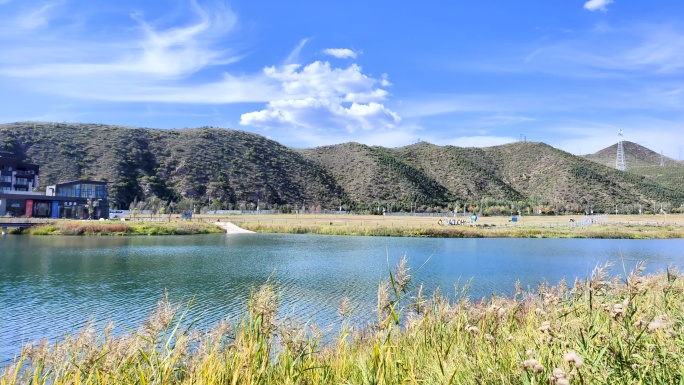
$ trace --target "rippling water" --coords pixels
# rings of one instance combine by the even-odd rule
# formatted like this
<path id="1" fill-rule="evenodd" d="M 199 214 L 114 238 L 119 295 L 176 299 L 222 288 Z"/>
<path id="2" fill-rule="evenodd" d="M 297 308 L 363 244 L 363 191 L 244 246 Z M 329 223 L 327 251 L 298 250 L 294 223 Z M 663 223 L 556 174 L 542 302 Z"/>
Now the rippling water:
<path id="1" fill-rule="evenodd" d="M 120 330 L 138 327 L 166 290 L 172 302 L 193 302 L 188 319 L 197 320 L 200 326 L 209 326 L 225 316 L 238 317 L 243 311 L 251 290 L 271 278 L 281 293 L 281 315 L 289 314 L 324 325 L 338 323 L 337 308 L 346 295 L 357 305 L 358 320 L 372 317 L 378 282 L 386 276 L 388 263 L 393 267 L 403 255 L 407 255 L 416 283 L 423 282 L 429 290 L 440 287 L 445 294 L 453 293 L 453 286 L 460 278 L 462 283 L 472 277 L 471 296 L 482 297 L 494 293 L 510 293 L 516 280 L 533 288 L 543 279 L 555 284 L 563 278 L 586 277 L 596 265 L 611 261 L 617 263 L 612 273 L 620 274 L 625 266 L 630 270 L 637 261 L 645 260 L 650 271 L 684 265 L 684 240 L 496 239 L 437 239 L 250 234 L 199 236 L 127 237 L 67 237 L 3 236 L 0 240 L 0 363 L 5 363 L 19 352 L 23 343 L 45 337 L 53 339 L 78 330 L 90 319 L 98 323 L 113 319 Z"/>

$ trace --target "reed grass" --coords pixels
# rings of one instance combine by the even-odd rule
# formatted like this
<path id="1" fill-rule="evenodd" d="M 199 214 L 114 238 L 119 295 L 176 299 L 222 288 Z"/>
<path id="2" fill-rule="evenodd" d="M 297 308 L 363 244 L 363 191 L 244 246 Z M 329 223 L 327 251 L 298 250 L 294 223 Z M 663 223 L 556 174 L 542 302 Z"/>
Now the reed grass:
<path id="1" fill-rule="evenodd" d="M 174 306 L 165 297 L 143 325 L 136 330 L 115 336 L 110 325 L 97 333 L 90 325 L 78 334 L 59 342 L 28 345 L 0 377 L 0 384 L 309 384 L 674 384 L 684 382 L 684 301 L 684 283 L 679 273 L 673 269 L 651 275 L 642 275 L 643 263 L 623 277 L 609 278 L 605 266 L 597 268 L 587 279 L 555 285 L 540 284 L 535 291 L 525 291 L 517 284 L 513 295 L 506 297 L 495 296 L 477 301 L 467 296 L 467 287 L 457 287 L 449 300 L 438 291 L 429 295 L 424 294 L 421 286 L 413 287 L 407 266 L 400 263 L 379 286 L 376 321 L 362 327 L 351 322 L 350 301 L 344 300 L 340 310 L 339 327 L 333 335 L 327 335 L 315 326 L 277 317 L 278 295 L 269 283 L 252 292 L 245 316 L 236 320 L 224 319 L 207 331 L 185 326 L 186 307 Z"/>
<path id="2" fill-rule="evenodd" d="M 200 222 L 121 222 L 117 221 L 113 222 L 105 221 L 56 221 L 56 222 L 35 226 L 26 230 L 29 234 L 36 235 L 183 235 L 198 234 L 221 233 L 226 231 L 211 224 Z"/>

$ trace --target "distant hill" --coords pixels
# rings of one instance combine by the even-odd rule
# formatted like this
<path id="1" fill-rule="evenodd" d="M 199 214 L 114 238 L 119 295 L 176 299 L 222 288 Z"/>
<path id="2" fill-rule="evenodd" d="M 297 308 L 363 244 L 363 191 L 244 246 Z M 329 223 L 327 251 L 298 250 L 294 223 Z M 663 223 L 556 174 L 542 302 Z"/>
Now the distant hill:
<path id="1" fill-rule="evenodd" d="M 623 145 L 628 172 L 647 177 L 653 181 L 669 188 L 680 191 L 684 191 L 684 162 L 667 157 L 662 157 L 663 164 L 661 167 L 661 154 L 651 150 L 636 143 L 625 141 Z M 584 156 L 585 158 L 610 167 L 615 167 L 617 150 L 617 144 L 611 146 L 592 154 Z"/>
<path id="2" fill-rule="evenodd" d="M 390 150 L 380 147 L 372 147 L 356 143 L 346 143 L 338 145 L 321 147 L 311 149 L 301 150 L 302 154 L 321 166 L 332 175 L 352 200 L 365 202 L 374 200 L 393 201 L 399 201 L 409 205 L 417 199 L 432 205 L 442 205 L 446 206 L 452 197 L 449 189 L 396 155 Z"/>
<path id="3" fill-rule="evenodd" d="M 40 176 L 43 185 L 78 179 L 104 179 L 110 182 L 112 199 L 121 207 L 127 207 L 131 201 L 157 197 L 164 201 L 178 201 L 183 198 L 230 203 L 236 206 L 240 203 L 302 204 L 307 200 L 311 203 L 324 203 L 346 198 L 343 191 L 323 169 L 297 152 L 261 136 L 241 131 L 211 128 L 172 130 L 144 129 L 90 124 L 35 123 L 0 124 L 0 142 L 5 148 L 41 165 Z"/>
<path id="4" fill-rule="evenodd" d="M 611 148 L 584 158 L 575 156 L 542 143 L 522 142 L 486 148 L 465 148 L 435 145 L 423 142 L 400 148 L 387 148 L 350 143 L 306 149 L 292 149 L 258 135 L 241 131 L 208 127 L 193 129 L 167 130 L 89 124 L 39 123 L 26 122 L 0 125 L 0 149 L 12 151 L 24 159 L 41 165 L 41 185 L 79 179 L 109 180 L 112 200 L 119 207 L 128 207 L 132 201 L 159 201 L 163 204 L 188 203 L 214 209 L 278 208 L 287 210 L 304 205 L 309 209 L 337 209 L 341 205 L 348 209 L 378 212 L 381 207 L 391 211 L 440 210 L 466 205 L 472 209 L 495 208 L 500 212 L 532 211 L 557 212 L 612 211 L 615 205 L 626 211 L 666 203 L 673 208 L 684 204 L 684 191 L 669 179 L 654 172 L 618 172 L 607 162 Z M 629 165 L 636 165 L 643 158 L 643 171 L 653 166 L 650 150 L 641 148 L 639 157 L 630 162 L 629 155 L 638 152 L 626 147 Z M 679 171 L 681 166 L 672 164 L 671 169 Z"/>

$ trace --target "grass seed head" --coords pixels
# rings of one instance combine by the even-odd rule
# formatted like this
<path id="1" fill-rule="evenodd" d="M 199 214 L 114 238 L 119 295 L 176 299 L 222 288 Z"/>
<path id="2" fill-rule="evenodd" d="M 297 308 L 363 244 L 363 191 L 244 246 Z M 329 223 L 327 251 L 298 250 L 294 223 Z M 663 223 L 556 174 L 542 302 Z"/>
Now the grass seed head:
<path id="1" fill-rule="evenodd" d="M 276 294 L 271 284 L 269 283 L 264 283 L 260 288 L 253 296 L 252 300 L 250 302 L 250 313 L 253 318 L 261 317 L 261 331 L 265 334 L 270 334 L 275 328 L 275 317 L 277 313 L 278 299 Z"/>
<path id="2" fill-rule="evenodd" d="M 162 299 L 157 304 L 155 310 L 152 311 L 144 323 L 144 330 L 149 337 L 155 338 L 162 331 L 168 329 L 174 319 L 179 307 L 171 304 L 168 297 L 168 292 L 165 291 Z"/>
<path id="3" fill-rule="evenodd" d="M 378 288 L 378 298 L 377 307 L 378 319 L 382 321 L 387 318 L 389 312 L 390 300 L 390 285 L 387 280 L 383 280 L 380 284 Z"/>
<path id="4" fill-rule="evenodd" d="M 528 359 L 523 362 L 523 368 L 527 370 L 532 370 L 540 363 L 535 359 Z"/>
<path id="5" fill-rule="evenodd" d="M 395 266 L 394 281 L 397 291 L 404 292 L 408 289 L 408 285 L 412 277 L 409 273 L 410 268 L 407 265 L 407 260 L 406 256 L 403 256 L 399 263 Z"/>
<path id="6" fill-rule="evenodd" d="M 542 333 L 549 333 L 551 328 L 551 326 L 550 321 L 543 321 L 541 325 L 538 330 Z"/>
<path id="7" fill-rule="evenodd" d="M 667 315 L 662 315 L 656 318 L 648 324 L 647 328 L 649 332 L 654 332 L 659 329 L 663 329 L 670 325 L 668 323 L 667 321 L 668 319 Z"/>
<path id="8" fill-rule="evenodd" d="M 575 368 L 580 368 L 583 364 L 583 358 L 577 354 L 574 350 L 571 350 L 563 356 L 564 361 L 569 364 L 574 364 Z"/>
<path id="9" fill-rule="evenodd" d="M 623 315 L 624 311 L 624 308 L 622 303 L 618 303 L 613 305 L 612 309 L 610 314 L 611 318 L 618 318 Z"/>
<path id="10" fill-rule="evenodd" d="M 566 374 L 564 370 L 560 368 L 554 368 L 552 372 L 553 376 L 557 379 L 564 378 L 566 377 Z"/>

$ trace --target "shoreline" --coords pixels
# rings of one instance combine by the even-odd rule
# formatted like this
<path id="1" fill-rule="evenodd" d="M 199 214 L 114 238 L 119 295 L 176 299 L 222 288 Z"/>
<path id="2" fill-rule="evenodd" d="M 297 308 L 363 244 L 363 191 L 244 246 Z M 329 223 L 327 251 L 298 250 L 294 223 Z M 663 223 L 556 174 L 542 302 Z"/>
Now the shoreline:
<path id="1" fill-rule="evenodd" d="M 476 224 L 458 225 L 439 225 L 434 217 L 401 217 L 303 214 L 295 215 L 240 215 L 222 216 L 201 214 L 191 221 L 53 221 L 40 224 L 28 229 L 10 231 L 15 234 L 44 235 L 113 235 L 124 236 L 147 235 L 184 235 L 217 233 L 236 234 L 259 233 L 310 234 L 352 236 L 424 237 L 435 238 L 576 238 L 599 239 L 684 239 L 684 216 L 670 216 L 666 218 L 617 216 L 600 223 L 581 226 L 562 217 L 527 217 L 519 223 L 509 223 L 506 217 L 483 217 Z M 643 219 L 657 219 L 657 221 L 647 221 Z"/>

